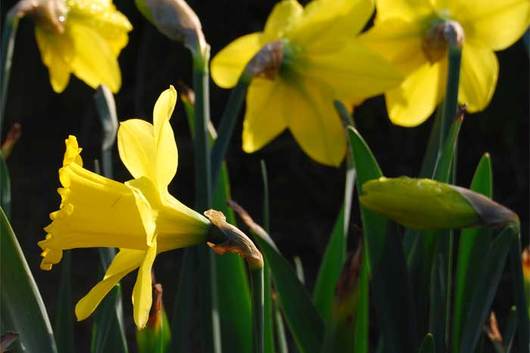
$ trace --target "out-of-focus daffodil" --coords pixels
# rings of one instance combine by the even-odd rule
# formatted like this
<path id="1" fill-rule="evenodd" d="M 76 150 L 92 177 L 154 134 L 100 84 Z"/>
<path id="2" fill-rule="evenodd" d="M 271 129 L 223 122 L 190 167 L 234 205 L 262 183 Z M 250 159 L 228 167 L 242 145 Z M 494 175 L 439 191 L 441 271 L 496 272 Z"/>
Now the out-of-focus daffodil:
<path id="1" fill-rule="evenodd" d="M 35 12 L 36 27 L 35 32 L 38 46 L 44 63 L 49 69 L 50 80 L 53 90 L 58 93 L 62 92 L 68 84 L 71 72 L 91 87 L 96 88 L 102 84 L 108 86 L 113 92 L 117 92 L 121 85 L 121 74 L 117 57 L 128 41 L 128 33 L 133 28 L 125 16 L 117 10 L 110 0 L 52 0 L 47 3 L 56 3 L 55 10 L 52 15 L 48 10 L 46 17 Z M 42 6 L 50 6 L 44 2 Z"/>
<path id="2" fill-rule="evenodd" d="M 276 69 L 254 78 L 249 87 L 243 134 L 243 150 L 250 153 L 258 150 L 288 128 L 302 149 L 313 159 L 323 164 L 335 166 L 339 165 L 345 156 L 346 142 L 344 130 L 332 102 L 337 99 L 352 103 L 358 103 L 366 97 L 373 96 L 398 85 L 402 78 L 399 72 L 379 56 L 368 49 L 355 38 L 373 13 L 372 1 L 356 0 L 314 0 L 304 8 L 295 0 L 283 0 L 275 6 L 267 21 L 263 32 L 249 34 L 236 39 L 214 57 L 211 68 L 213 80 L 221 87 L 229 88 L 235 85 L 247 64 L 256 53 L 268 43 L 281 42 L 282 52 Z"/>
<path id="3" fill-rule="evenodd" d="M 385 56 L 408 74 L 399 88 L 386 92 L 386 102 L 390 118 L 393 123 L 404 126 L 415 126 L 425 121 L 444 97 L 447 72 L 447 44 L 440 32 L 447 23 L 458 28 L 462 42 L 462 56 L 458 97 L 459 102 L 466 104 L 467 110 L 473 113 L 482 110 L 489 104 L 494 92 L 498 76 L 498 62 L 494 52 L 509 47 L 525 32 L 530 22 L 530 1 L 525 0 L 470 1 L 466 0 L 376 0 L 377 14 L 374 27 L 362 36 L 362 41 Z"/>
<path id="4" fill-rule="evenodd" d="M 59 262 L 65 249 L 94 247 L 116 247 L 121 249 L 113 260 L 104 277 L 76 306 L 76 316 L 81 321 L 92 313 L 104 297 L 122 277 L 138 268 L 138 276 L 133 290 L 134 318 L 136 325 L 140 328 L 144 327 L 148 319 L 152 302 L 151 269 L 157 253 L 205 242 L 209 223 L 207 219 L 184 205 L 169 194 L 167 188 L 176 173 L 178 153 L 172 129 L 169 122 L 176 102 L 176 91 L 172 87 L 161 94 L 154 107 L 153 124 L 135 118 L 122 123 L 118 132 L 118 146 L 121 159 L 135 179 L 122 184 L 82 168 L 81 151 L 74 136 L 67 138 L 63 166 L 59 171 L 60 180 L 63 187 L 58 190 L 62 200 L 59 210 L 51 214 L 52 223 L 46 229 L 47 237 L 38 244 L 43 250 L 41 268 L 47 270 Z"/>

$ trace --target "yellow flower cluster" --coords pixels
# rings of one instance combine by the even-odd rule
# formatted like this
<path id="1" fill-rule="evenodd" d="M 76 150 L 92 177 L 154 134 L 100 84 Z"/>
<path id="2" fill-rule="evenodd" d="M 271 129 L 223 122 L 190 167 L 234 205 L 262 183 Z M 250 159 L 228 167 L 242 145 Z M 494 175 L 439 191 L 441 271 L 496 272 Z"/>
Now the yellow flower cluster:
<path id="1" fill-rule="evenodd" d="M 389 116 L 393 123 L 404 126 L 416 126 L 427 119 L 444 97 L 447 68 L 447 43 L 426 43 L 436 26 L 450 20 L 463 31 L 463 47 L 459 101 L 466 104 L 469 111 L 474 112 L 484 109 L 493 95 L 498 75 L 498 63 L 493 51 L 503 49 L 514 43 L 526 30 L 530 22 L 530 0 L 469 1 L 465 0 L 377 0 L 375 26 L 365 33 L 358 35 L 366 25 L 374 10 L 372 1 L 358 0 L 313 0 L 304 8 L 295 0 L 282 0 L 274 7 L 263 32 L 249 34 L 237 39 L 216 55 L 212 62 L 212 77 L 219 86 L 227 88 L 234 86 L 245 65 L 267 43 L 280 40 L 285 43 L 284 58 L 277 77 L 257 77 L 252 81 L 248 93 L 243 135 L 243 150 L 250 152 L 258 150 L 288 128 L 302 149 L 311 157 L 320 163 L 337 166 L 342 161 L 345 153 L 345 139 L 339 119 L 333 108 L 333 100 L 338 99 L 350 103 L 358 103 L 368 97 L 385 92 Z"/>

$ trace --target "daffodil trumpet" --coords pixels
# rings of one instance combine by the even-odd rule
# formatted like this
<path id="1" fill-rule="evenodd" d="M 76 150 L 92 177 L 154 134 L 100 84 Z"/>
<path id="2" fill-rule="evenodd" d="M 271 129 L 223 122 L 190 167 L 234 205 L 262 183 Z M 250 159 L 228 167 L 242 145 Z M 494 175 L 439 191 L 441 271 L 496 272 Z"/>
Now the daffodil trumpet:
<path id="1" fill-rule="evenodd" d="M 62 186 L 58 191 L 61 197 L 60 209 L 50 214 L 52 223 L 45 228 L 47 238 L 39 242 L 42 252 L 41 269 L 48 270 L 61 261 L 63 250 L 77 248 L 104 247 L 119 248 L 118 254 L 114 257 L 101 282 L 92 288 L 77 304 L 75 310 L 77 318 L 81 320 L 89 317 L 109 291 L 127 274 L 138 269 L 137 279 L 133 291 L 134 321 L 139 328 L 145 327 L 152 301 L 151 288 L 151 271 L 157 254 L 163 252 L 217 240 L 222 232 L 212 230 L 212 223 L 205 217 L 186 206 L 169 194 L 168 187 L 177 170 L 178 152 L 169 120 L 176 104 L 176 91 L 171 87 L 161 94 L 154 107 L 152 124 L 140 119 L 132 119 L 122 122 L 118 131 L 118 148 L 121 160 L 135 179 L 121 183 L 84 169 L 76 137 L 70 135 L 66 141 L 66 150 L 59 176 Z"/>

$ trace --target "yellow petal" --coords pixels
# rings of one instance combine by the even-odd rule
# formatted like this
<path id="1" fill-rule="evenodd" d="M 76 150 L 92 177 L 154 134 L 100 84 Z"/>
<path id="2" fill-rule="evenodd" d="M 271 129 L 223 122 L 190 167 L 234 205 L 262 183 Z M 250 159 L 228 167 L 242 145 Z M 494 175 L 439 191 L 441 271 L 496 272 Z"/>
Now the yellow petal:
<path id="1" fill-rule="evenodd" d="M 414 70 L 424 64 L 427 60 L 423 53 L 422 44 L 423 30 L 420 22 L 409 22 L 398 19 L 388 19 L 390 20 L 380 21 L 368 31 L 362 34 L 358 37 L 359 41 L 363 44 L 379 53 L 392 63 L 396 65 L 405 72 L 409 72 Z"/>
<path id="2" fill-rule="evenodd" d="M 305 8 L 303 17 L 289 35 L 289 39 L 299 46 L 304 48 L 304 52 L 308 53 L 327 52 L 341 48 L 343 44 L 347 42 L 360 32 L 372 15 L 374 8 L 373 1 L 359 0 L 313 0 Z"/>
<path id="3" fill-rule="evenodd" d="M 407 127 L 417 126 L 426 120 L 432 113 L 443 97 L 446 78 L 446 60 L 434 64 L 426 63 L 406 78 L 399 88 L 387 92 L 386 99 L 387 109 L 391 120 L 394 124 Z"/>
<path id="4" fill-rule="evenodd" d="M 130 119 L 122 123 L 118 131 L 118 148 L 121 159 L 131 174 L 136 178 L 144 176 L 150 179 L 157 187 L 160 192 L 167 192 L 167 187 L 176 173 L 177 165 L 178 153 L 174 136 L 169 120 L 173 112 L 176 101 L 176 93 L 175 88 L 171 87 L 162 93 L 155 104 L 153 115 L 154 125 L 139 119 Z"/>
<path id="5" fill-rule="evenodd" d="M 466 41 L 471 41 L 476 45 L 486 46 L 494 50 L 501 50 L 507 48 L 519 39 L 529 27 L 530 23 L 530 1 L 526 0 L 492 0 L 488 1 L 481 1 L 475 2 L 459 1 L 459 6 L 455 14 L 461 21 L 465 31 Z"/>
<path id="6" fill-rule="evenodd" d="M 286 119 L 289 114 L 288 108 L 291 103 L 288 96 L 290 89 L 280 78 L 274 81 L 257 78 L 251 82 L 247 95 L 247 105 L 243 127 L 243 150 L 249 154 L 260 149 L 277 136 L 287 127 Z"/>
<path id="7" fill-rule="evenodd" d="M 157 252 L 157 244 L 155 240 L 145 253 L 145 256 L 139 269 L 136 281 L 134 286 L 132 299 L 133 303 L 134 314 L 133 314 L 135 323 L 139 329 L 145 327 L 149 317 L 149 313 L 152 303 L 152 276 L 151 271 Z"/>
<path id="8" fill-rule="evenodd" d="M 344 157 L 346 150 L 345 131 L 339 117 L 334 108 L 333 102 L 334 98 L 327 93 L 330 92 L 331 87 L 323 86 L 309 80 L 306 80 L 289 91 L 289 95 L 285 98 L 289 105 L 289 114 L 287 118 L 289 128 L 297 142 L 307 155 L 318 162 L 330 166 L 339 166 Z"/>
<path id="9" fill-rule="evenodd" d="M 346 100 L 365 98 L 380 94 L 389 89 L 395 87 L 401 83 L 403 77 L 399 71 L 385 60 L 381 56 L 366 48 L 357 41 L 351 40 L 340 51 L 322 55 L 315 55 L 305 58 L 306 65 L 300 73 L 315 80 L 315 82 L 323 82 L 332 89 L 329 95 L 335 95 L 334 98 Z"/>
<path id="10" fill-rule="evenodd" d="M 71 69 L 70 65 L 73 59 L 74 53 L 74 47 L 73 42 L 68 33 L 58 34 L 44 29 L 37 25 L 35 29 L 36 38 L 43 62 L 48 68 L 50 77 L 50 81 L 53 89 L 56 93 L 61 93 L 66 87 L 69 81 Z"/>
<path id="11" fill-rule="evenodd" d="M 405 21 L 413 21 L 433 11 L 433 7 L 431 5 L 431 1 L 421 0 L 376 0 L 377 15 L 376 16 L 376 22 L 383 21 L 391 18 L 404 20 Z"/>
<path id="12" fill-rule="evenodd" d="M 107 41 L 115 55 L 118 55 L 120 51 L 124 48 L 128 41 L 128 32 L 132 31 L 132 26 L 127 18 L 115 8 L 111 1 L 105 0 L 70 0 L 68 3 L 69 10 L 67 20 L 82 23 L 86 26 L 92 28 Z"/>
<path id="13" fill-rule="evenodd" d="M 143 120 L 137 119 L 130 119 L 121 123 L 118 132 L 118 147 L 120 158 L 131 174 L 135 178 L 145 176 L 152 180 L 155 180 L 155 170 L 156 170 L 154 158 L 155 151 L 153 125 Z"/>
<path id="14" fill-rule="evenodd" d="M 156 154 L 154 157 L 156 161 L 156 183 L 160 189 L 167 189 L 167 187 L 176 174 L 178 159 L 178 152 L 173 131 L 169 121 L 173 113 L 177 99 L 177 93 L 174 87 L 170 85 L 170 88 L 164 91 L 157 100 L 154 107 L 153 114 L 155 145 Z"/>
<path id="15" fill-rule="evenodd" d="M 213 81 L 219 86 L 223 88 L 230 88 L 235 86 L 246 65 L 255 54 L 259 51 L 262 46 L 261 38 L 261 33 L 253 33 L 238 38 L 220 51 L 211 61 L 211 73 Z"/>
<path id="16" fill-rule="evenodd" d="M 112 92 L 116 93 L 119 89 L 121 85 L 121 75 L 117 59 L 111 47 L 103 37 L 95 30 L 80 23 L 70 21 L 65 30 L 71 32 L 75 47 L 75 57 L 72 63 L 73 73 L 87 84 L 93 88 L 97 88 L 100 84 L 105 84 Z"/>
<path id="17" fill-rule="evenodd" d="M 294 24 L 299 20 L 303 13 L 303 7 L 295 0 L 283 0 L 276 4 L 273 9 L 267 20 L 261 40 L 263 44 L 283 37 L 285 33 L 289 31 Z"/>
<path id="18" fill-rule="evenodd" d="M 83 320 L 92 314 L 102 300 L 119 281 L 126 275 L 140 266 L 145 255 L 145 251 L 132 250 L 126 249 L 121 249 L 115 257 L 106 272 L 104 278 L 91 289 L 76 305 L 75 310 L 76 316 L 78 321 Z"/>
<path id="19" fill-rule="evenodd" d="M 494 93 L 497 81 L 499 68 L 497 59 L 495 55 L 491 50 L 473 46 L 467 42 L 463 47 L 461 73 L 459 91 L 459 101 L 466 104 L 466 109 L 471 112 L 483 110 L 489 103 Z"/>
<path id="20" fill-rule="evenodd" d="M 134 191 L 140 194 L 148 201 L 152 208 L 157 210 L 156 227 L 156 231 L 158 247 L 158 252 L 161 252 L 190 246 L 205 242 L 207 230 L 210 223 L 205 217 L 184 205 L 173 197 L 168 193 L 161 193 L 153 183 L 147 178 L 143 177 L 124 183 Z M 147 241 L 148 245 L 151 245 L 155 233 L 153 228 L 151 237 Z"/>

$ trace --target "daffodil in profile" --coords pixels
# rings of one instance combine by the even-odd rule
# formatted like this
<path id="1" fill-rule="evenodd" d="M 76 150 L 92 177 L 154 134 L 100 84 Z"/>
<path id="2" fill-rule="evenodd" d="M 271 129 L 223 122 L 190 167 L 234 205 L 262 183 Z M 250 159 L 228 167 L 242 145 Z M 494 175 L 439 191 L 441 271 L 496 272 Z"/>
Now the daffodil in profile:
<path id="1" fill-rule="evenodd" d="M 38 244 L 43 250 L 41 268 L 47 270 L 61 261 L 63 250 L 76 248 L 115 247 L 120 249 L 107 270 L 102 280 L 91 289 L 89 293 L 78 302 L 75 309 L 78 320 L 86 319 L 95 309 L 108 292 L 127 274 L 138 269 L 137 277 L 132 296 L 135 323 L 141 329 L 147 322 L 152 302 L 151 271 L 157 253 L 205 242 L 210 222 L 206 218 L 184 205 L 168 193 L 168 185 L 176 173 L 178 153 L 172 129 L 169 122 L 176 102 L 176 91 L 172 87 L 162 93 L 154 106 L 153 125 L 141 119 L 131 119 L 122 123 L 118 132 L 118 143 L 120 158 L 135 179 L 122 183 L 106 178 L 83 168 L 80 152 L 76 138 L 70 135 L 66 141 L 66 151 L 59 175 L 62 186 L 58 191 L 62 199 L 60 209 L 50 215 L 52 223 L 45 228 L 47 238 Z"/>
<path id="2" fill-rule="evenodd" d="M 94 89 L 103 84 L 107 86 L 111 91 L 116 92 L 121 88 L 121 74 L 118 62 L 118 56 L 128 41 L 128 32 L 132 31 L 132 26 L 126 17 L 116 9 L 111 0 L 22 0 L 19 7 L 20 11 L 24 12 L 25 8 L 29 14 L 35 18 L 35 35 L 42 59 L 49 71 L 50 80 L 53 90 L 58 93 L 63 92 L 72 73 Z"/>
<path id="3" fill-rule="evenodd" d="M 530 0 L 505 0 L 483 1 L 455 0 L 376 0 L 377 13 L 374 27 L 362 36 L 363 42 L 378 51 L 406 72 L 407 76 L 399 88 L 391 90 L 386 94 L 386 103 L 390 118 L 393 123 L 404 126 L 415 126 L 425 121 L 444 97 L 447 72 L 447 44 L 442 33 L 449 25 L 456 29 L 462 47 L 462 54 L 458 98 L 459 102 L 465 104 L 468 111 L 475 112 L 482 110 L 489 104 L 495 90 L 499 69 L 498 61 L 494 52 L 509 47 L 526 31 L 530 22 Z"/>
<path id="4" fill-rule="evenodd" d="M 359 103 L 365 98 L 376 95 L 399 84 L 402 78 L 400 73 L 384 59 L 367 48 L 356 39 L 356 35 L 363 29 L 373 12 L 373 2 L 362 0 L 314 0 L 304 8 L 295 0 L 283 0 L 275 6 L 267 21 L 263 31 L 242 36 L 231 43 L 213 58 L 211 68 L 213 81 L 225 89 L 235 85 L 248 62 L 266 45 L 279 48 L 279 52 L 270 54 L 277 58 L 277 66 L 252 79 L 247 95 L 243 135 L 243 150 L 250 153 L 260 149 L 283 131 L 288 128 L 305 153 L 320 163 L 333 166 L 339 165 L 345 156 L 346 146 L 345 133 L 333 104 L 334 100 L 342 100 L 349 104 Z"/>

